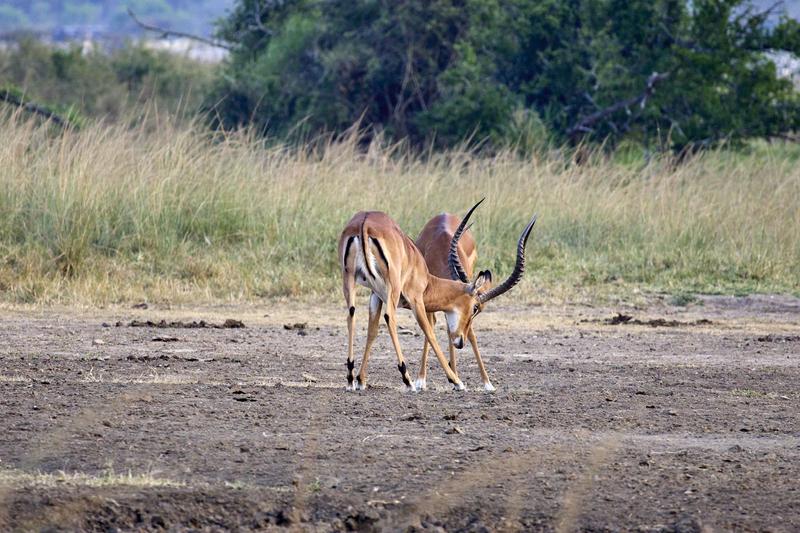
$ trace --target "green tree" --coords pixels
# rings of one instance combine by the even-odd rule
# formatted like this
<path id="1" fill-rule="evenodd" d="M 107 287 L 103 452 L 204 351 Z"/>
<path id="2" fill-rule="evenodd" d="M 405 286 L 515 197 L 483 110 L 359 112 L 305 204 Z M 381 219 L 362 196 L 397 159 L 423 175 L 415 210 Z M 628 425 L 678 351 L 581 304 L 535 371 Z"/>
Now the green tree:
<path id="1" fill-rule="evenodd" d="M 341 131 L 357 123 L 421 145 L 434 138 L 440 145 L 451 145 L 469 137 L 495 144 L 518 143 L 529 145 L 533 136 L 573 142 L 587 140 L 614 145 L 624 139 L 679 150 L 713 145 L 719 141 L 778 135 L 800 127 L 800 100 L 790 81 L 779 79 L 767 52 L 777 48 L 800 53 L 800 24 L 785 18 L 768 25 L 768 13 L 753 12 L 744 0 L 505 0 L 409 0 L 402 2 L 372 0 L 241 0 L 219 28 L 219 36 L 236 47 L 213 98 L 218 116 L 227 127 L 249 122 L 279 136 L 294 131 Z"/>
<path id="2" fill-rule="evenodd" d="M 84 115 L 114 119 L 137 113 L 130 113 L 148 101 L 156 101 L 161 109 L 168 111 L 194 112 L 200 110 L 202 101 L 208 93 L 215 76 L 215 66 L 205 65 L 165 52 L 149 50 L 140 46 L 128 45 L 109 53 L 97 52 L 84 53 L 79 47 L 63 49 L 53 48 L 29 38 L 22 38 L 14 46 L 0 52 L 0 88 L 18 88 L 25 99 L 50 105 L 57 109 L 74 109 Z"/>

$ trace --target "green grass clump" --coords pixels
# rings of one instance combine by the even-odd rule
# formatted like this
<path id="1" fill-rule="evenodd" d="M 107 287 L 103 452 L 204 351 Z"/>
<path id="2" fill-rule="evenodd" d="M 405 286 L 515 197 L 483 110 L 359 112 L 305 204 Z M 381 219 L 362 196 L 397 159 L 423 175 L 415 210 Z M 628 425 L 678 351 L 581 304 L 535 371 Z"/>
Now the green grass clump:
<path id="1" fill-rule="evenodd" d="M 515 298 L 525 300 L 590 298 L 610 294 L 629 295 L 634 291 L 658 291 L 678 295 L 700 293 L 799 292 L 800 284 L 800 168 L 789 148 L 760 146 L 751 153 L 712 152 L 677 166 L 667 159 L 638 164 L 597 157 L 585 165 L 566 165 L 562 156 L 537 156 L 526 159 L 508 152 L 489 157 L 461 150 L 419 158 L 394 145 L 359 149 L 355 139 L 317 143 L 299 148 L 266 145 L 250 133 L 213 134 L 200 125 L 164 123 L 137 128 L 97 123 L 59 132 L 17 113 L 0 117 L 0 298 L 8 302 L 105 304 L 145 299 L 155 302 L 186 303 L 256 300 L 269 297 L 339 297 L 340 278 L 335 245 L 345 222 L 359 209 L 385 209 L 413 238 L 431 216 L 444 211 L 461 213 L 483 196 L 488 197 L 474 217 L 480 267 L 503 277 L 512 269 L 517 236 L 535 210 L 540 215 L 529 246 L 529 267 Z"/>

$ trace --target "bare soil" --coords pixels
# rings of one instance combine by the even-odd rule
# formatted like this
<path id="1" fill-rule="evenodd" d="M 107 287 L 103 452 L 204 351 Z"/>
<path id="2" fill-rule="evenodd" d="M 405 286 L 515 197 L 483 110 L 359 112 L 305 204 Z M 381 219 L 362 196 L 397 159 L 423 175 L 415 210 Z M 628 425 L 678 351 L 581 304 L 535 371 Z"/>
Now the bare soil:
<path id="1" fill-rule="evenodd" d="M 335 306 L 274 305 L 192 309 L 0 310 L 0 530 L 175 530 L 442 531 L 634 530 L 643 531 L 800 531 L 800 301 L 789 297 L 758 296 L 745 298 L 708 297 L 680 309 L 656 302 L 642 308 L 495 307 L 476 319 L 476 332 L 497 393 L 483 393 L 469 347 L 460 352 L 459 371 L 469 390 L 453 393 L 433 358 L 428 392 L 405 393 L 388 337 L 383 329 L 370 362 L 369 390 L 345 393 L 345 310 Z M 403 313 L 401 339 L 413 373 L 417 369 L 422 340 L 409 315 Z M 101 481 L 113 471 L 131 478 L 99 484 L 65 481 L 76 472 Z M 359 348 L 363 343 L 366 318 L 363 304 L 357 311 Z M 226 319 L 242 320 L 245 328 L 200 326 L 224 325 Z M 39 475 L 64 472 L 64 481 Z"/>

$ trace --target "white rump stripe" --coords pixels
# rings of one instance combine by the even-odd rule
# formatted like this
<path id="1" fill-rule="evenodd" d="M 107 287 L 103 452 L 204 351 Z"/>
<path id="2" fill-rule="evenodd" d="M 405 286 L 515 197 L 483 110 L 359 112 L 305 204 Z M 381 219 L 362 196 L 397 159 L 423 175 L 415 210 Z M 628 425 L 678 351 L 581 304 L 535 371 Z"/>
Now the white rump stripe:
<path id="1" fill-rule="evenodd" d="M 387 296 L 387 290 L 386 283 L 382 276 L 377 264 L 377 260 L 372 250 L 367 247 L 369 258 L 364 258 L 363 247 L 362 248 L 360 237 L 354 237 L 351 247 L 356 248 L 350 252 L 355 254 L 355 259 L 356 269 L 362 271 L 365 277 L 364 279 L 356 277 L 356 281 L 358 284 L 371 289 L 384 302 L 386 302 Z M 371 268 L 368 271 L 366 263 L 369 259 Z M 375 274 L 375 279 L 370 275 L 370 271 Z"/>

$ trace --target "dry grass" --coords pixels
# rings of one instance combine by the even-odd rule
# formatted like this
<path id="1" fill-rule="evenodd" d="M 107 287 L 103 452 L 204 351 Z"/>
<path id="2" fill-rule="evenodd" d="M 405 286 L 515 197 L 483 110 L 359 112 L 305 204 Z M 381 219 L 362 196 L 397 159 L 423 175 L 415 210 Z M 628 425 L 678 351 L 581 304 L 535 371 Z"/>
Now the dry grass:
<path id="1" fill-rule="evenodd" d="M 31 473 L 13 469 L 0 469 L 0 487 L 48 487 L 71 486 L 105 487 L 122 485 L 142 488 L 165 487 L 185 487 L 185 482 L 157 477 L 154 473 L 135 474 L 130 471 L 126 473 L 116 473 L 111 468 L 98 475 L 93 475 L 77 472 L 70 473 L 62 471 L 51 473 L 36 472 Z"/>
<path id="2" fill-rule="evenodd" d="M 18 375 L 4 375 L 0 374 L 0 383 L 26 383 L 31 382 L 31 379 L 24 376 Z"/>
<path id="3" fill-rule="evenodd" d="M 517 298 L 556 301 L 644 291 L 689 292 L 799 292 L 800 280 L 800 167 L 786 147 L 759 147 L 748 155 L 726 152 L 711 153 L 676 167 L 668 161 L 626 162 L 598 157 L 587 165 L 570 165 L 557 155 L 522 158 L 509 153 L 488 157 L 462 151 L 416 158 L 397 147 L 373 145 L 365 152 L 352 140 L 322 143 L 301 149 L 267 147 L 247 133 L 214 136 L 201 126 L 175 126 L 166 122 L 154 129 L 95 124 L 63 133 L 16 116 L 0 118 L 0 298 L 10 303 L 81 304 L 97 305 L 144 300 L 176 304 L 258 300 L 265 297 L 338 297 L 339 285 L 335 247 L 340 230 L 351 215 L 361 209 L 385 209 L 414 237 L 429 217 L 442 211 L 463 212 L 478 198 L 488 197 L 475 218 L 481 268 L 491 268 L 500 277 L 510 270 L 517 235 L 534 210 L 541 214 L 528 250 L 532 262 Z"/>
<path id="4" fill-rule="evenodd" d="M 187 385 L 191 384 L 218 385 L 222 383 L 211 380 L 202 380 L 196 375 L 172 373 L 160 373 L 154 369 L 148 371 L 132 377 L 125 377 L 113 375 L 109 375 L 101 371 L 95 372 L 94 367 L 81 379 L 82 383 L 130 384 L 172 385 Z"/>

